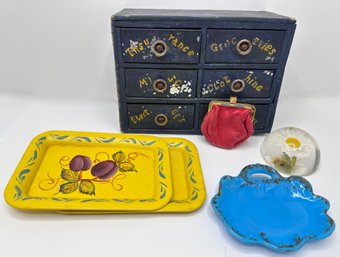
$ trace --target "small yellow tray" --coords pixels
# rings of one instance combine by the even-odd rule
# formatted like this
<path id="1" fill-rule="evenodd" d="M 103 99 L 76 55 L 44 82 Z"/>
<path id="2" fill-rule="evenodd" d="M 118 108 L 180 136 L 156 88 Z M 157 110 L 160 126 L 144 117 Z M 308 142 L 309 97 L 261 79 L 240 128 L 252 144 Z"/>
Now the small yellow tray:
<path id="1" fill-rule="evenodd" d="M 196 210 L 201 207 L 205 200 L 206 194 L 203 176 L 200 164 L 200 158 L 196 146 L 188 140 L 181 138 L 165 138 L 170 151 L 171 166 L 173 193 L 171 200 L 167 205 L 156 211 L 159 212 L 191 212 Z"/>
<path id="2" fill-rule="evenodd" d="M 136 135 L 59 131 L 49 131 L 39 135 L 32 140 L 17 167 L 5 190 L 5 199 L 7 203 L 15 208 L 26 210 L 66 210 L 89 211 L 151 211 L 159 209 L 167 205 L 172 196 L 172 185 L 170 161 L 167 143 L 157 137 Z M 75 159 L 74 164 L 71 171 L 70 162 Z M 97 165 L 106 161 L 104 166 Z"/>
<path id="3" fill-rule="evenodd" d="M 191 212 L 196 210 L 201 207 L 205 200 L 206 194 L 199 156 L 196 146 L 188 140 L 181 138 L 161 138 L 166 141 L 170 151 L 171 170 L 172 174 L 173 195 L 169 203 L 161 209 L 154 211 L 157 212 Z M 116 213 L 114 212 L 104 211 L 94 212 L 96 211 L 57 210 L 57 212 L 65 214 L 103 214 Z"/>

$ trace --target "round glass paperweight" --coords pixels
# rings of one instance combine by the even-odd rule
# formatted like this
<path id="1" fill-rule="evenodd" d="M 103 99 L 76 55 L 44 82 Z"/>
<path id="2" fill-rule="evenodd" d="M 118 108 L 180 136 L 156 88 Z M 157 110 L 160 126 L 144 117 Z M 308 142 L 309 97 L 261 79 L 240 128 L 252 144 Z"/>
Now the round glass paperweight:
<path id="1" fill-rule="evenodd" d="M 320 158 L 320 150 L 314 138 L 307 132 L 301 129 L 293 127 L 285 127 L 276 130 L 267 135 L 263 141 L 260 148 L 261 154 L 265 161 L 270 165 L 274 167 L 279 171 L 289 175 L 294 175 L 303 176 L 311 174 L 317 169 Z"/>

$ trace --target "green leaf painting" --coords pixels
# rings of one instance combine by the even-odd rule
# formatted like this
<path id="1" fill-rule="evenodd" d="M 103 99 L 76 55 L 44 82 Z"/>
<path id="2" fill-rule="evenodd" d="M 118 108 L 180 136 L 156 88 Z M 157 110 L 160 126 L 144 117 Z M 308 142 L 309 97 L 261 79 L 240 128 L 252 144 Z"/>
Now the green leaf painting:
<path id="1" fill-rule="evenodd" d="M 84 179 L 80 181 L 79 192 L 85 194 L 91 195 L 95 195 L 95 186 L 93 182 L 87 179 Z"/>
<path id="2" fill-rule="evenodd" d="M 25 178 L 25 174 L 29 173 L 31 171 L 29 169 L 26 169 L 22 170 L 19 174 L 19 179 L 21 183 Z"/>
<path id="3" fill-rule="evenodd" d="M 95 138 L 96 141 L 100 143 L 108 143 L 112 142 L 117 138 L 114 137 L 110 138 L 98 137 L 100 138 Z"/>
<path id="4" fill-rule="evenodd" d="M 69 194 L 77 190 L 78 188 L 78 182 L 66 182 L 68 183 L 61 184 L 60 187 L 59 192 L 63 193 L 64 194 Z"/>
<path id="5" fill-rule="evenodd" d="M 91 139 L 88 137 L 82 136 L 78 136 L 70 140 L 71 141 L 84 142 L 82 141 L 91 142 Z"/>
<path id="6" fill-rule="evenodd" d="M 181 142 L 177 143 L 168 143 L 168 146 L 171 147 L 178 147 L 182 145 L 183 143 L 184 142 Z"/>
<path id="7" fill-rule="evenodd" d="M 79 172 L 75 172 L 71 170 L 67 170 L 63 169 L 61 172 L 61 178 L 62 178 L 67 181 L 71 182 L 75 182 L 79 180 L 80 179 Z"/>

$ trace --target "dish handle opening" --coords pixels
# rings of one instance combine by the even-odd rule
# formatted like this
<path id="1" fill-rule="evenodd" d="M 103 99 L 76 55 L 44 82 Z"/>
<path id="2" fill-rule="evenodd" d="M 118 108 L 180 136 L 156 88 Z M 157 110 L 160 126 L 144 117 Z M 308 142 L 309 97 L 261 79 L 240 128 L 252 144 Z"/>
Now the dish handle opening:
<path id="1" fill-rule="evenodd" d="M 282 178 L 278 172 L 273 168 L 269 166 L 265 165 L 257 164 L 256 165 L 252 165 L 248 166 L 242 170 L 241 174 L 244 178 L 246 180 L 250 182 L 254 182 L 260 180 L 271 180 L 280 179 Z"/>

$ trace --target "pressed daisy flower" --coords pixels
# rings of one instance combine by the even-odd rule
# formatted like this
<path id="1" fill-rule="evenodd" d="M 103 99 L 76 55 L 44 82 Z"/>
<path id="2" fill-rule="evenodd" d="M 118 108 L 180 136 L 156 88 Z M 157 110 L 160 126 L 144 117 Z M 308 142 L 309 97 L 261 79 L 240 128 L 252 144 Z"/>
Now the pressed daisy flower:
<path id="1" fill-rule="evenodd" d="M 306 132 L 300 129 L 291 127 L 287 127 L 276 130 L 269 134 L 261 144 L 261 153 L 266 162 L 276 168 L 280 171 L 288 174 L 301 175 L 307 175 L 313 172 L 317 167 L 319 160 L 319 152 L 318 147 L 314 139 Z"/>
<path id="2" fill-rule="evenodd" d="M 284 150 L 281 150 L 291 157 L 302 158 L 303 158 L 309 155 L 314 151 L 315 147 L 315 142 L 313 138 L 308 134 L 304 131 L 296 128 L 292 128 L 291 127 L 287 128 L 284 128 L 279 131 L 277 134 L 276 145 Z"/>

